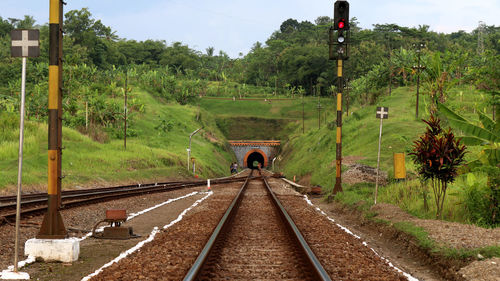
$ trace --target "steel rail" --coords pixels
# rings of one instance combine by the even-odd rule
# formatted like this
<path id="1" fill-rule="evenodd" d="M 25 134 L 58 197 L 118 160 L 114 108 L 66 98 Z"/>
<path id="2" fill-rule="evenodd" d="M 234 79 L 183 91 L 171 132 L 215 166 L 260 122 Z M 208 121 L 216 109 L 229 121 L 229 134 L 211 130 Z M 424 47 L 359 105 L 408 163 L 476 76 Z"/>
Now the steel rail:
<path id="1" fill-rule="evenodd" d="M 186 185 L 190 185 L 193 184 L 198 185 L 202 185 L 206 183 L 206 181 L 186 181 L 166 182 L 150 183 L 130 185 L 118 186 L 111 187 L 95 188 L 74 190 L 70 190 L 62 191 L 62 196 L 73 194 L 77 194 L 94 193 L 98 191 L 112 190 L 130 188 L 138 188 L 156 186 Z M 246 179 L 246 177 L 229 177 L 225 178 L 219 178 L 213 179 L 210 181 L 214 184 L 216 184 L 236 181 Z M 33 193 L 29 194 L 25 194 L 21 196 L 22 200 L 35 199 L 42 199 L 46 200 L 47 193 Z M 17 196 L 0 196 L 0 203 L 17 201 Z M 0 207 L 7 206 L 11 204 L 2 204 Z"/>
<path id="2" fill-rule="evenodd" d="M 206 184 L 206 181 L 196 181 L 194 182 L 183 182 L 157 183 L 111 187 L 96 189 L 85 189 L 83 193 L 71 192 L 69 194 L 62 196 L 63 202 L 61 209 L 65 209 L 89 203 L 107 201 L 126 197 L 130 197 L 144 194 L 171 191 L 186 188 L 200 186 Z M 47 194 L 41 194 L 46 198 L 40 199 L 36 199 L 22 202 L 24 208 L 21 213 L 25 216 L 26 215 L 46 211 Z M 229 183 L 230 182 L 240 181 L 248 177 L 231 177 L 233 178 L 212 179 L 213 184 Z M 4 218 L 7 220 L 12 220 L 15 216 L 15 211 L 1 213 L 0 218 Z M 16 204 L 8 204 L 6 205 L 0 205 L 0 210 L 7 210 Z M 44 204 L 40 206 L 27 209 L 24 207 L 31 204 Z M 5 220 L 0 220 L 0 225 L 1 223 Z"/>
<path id="3" fill-rule="evenodd" d="M 271 189 L 261 170 L 259 169 L 260 176 L 264 182 L 271 200 L 279 212 L 283 222 L 286 226 L 293 239 L 300 245 L 300 248 L 306 257 L 306 260 L 312 269 L 314 269 L 312 273 L 316 275 L 314 280 L 331 281 L 331 279 L 322 266 L 310 248 L 295 224 Z M 204 265 L 211 251 L 222 231 L 226 230 L 228 228 L 236 213 L 239 205 L 242 200 L 244 192 L 248 184 L 251 174 L 250 174 L 249 179 L 247 179 L 227 210 L 215 229 L 201 252 L 184 278 L 183 281 L 192 281 L 196 280 Z"/>
<path id="4" fill-rule="evenodd" d="M 240 203 L 243 197 L 244 192 L 253 173 L 253 170 L 252 170 L 237 194 L 214 230 L 207 242 L 183 280 L 186 281 L 192 281 L 196 279 L 209 255 L 209 254 L 223 230 L 227 228 L 234 217 L 237 211 L 237 207 Z"/>
<path id="5" fill-rule="evenodd" d="M 281 203 L 272 190 L 268 183 L 266 178 L 262 175 L 262 179 L 268 191 L 268 195 L 271 197 L 274 204 L 280 211 L 279 213 L 289 232 L 294 240 L 296 241 L 304 255 L 311 268 L 313 268 L 316 275 L 316 280 L 331 280 L 328 274 L 323 267 L 306 241 L 298 228 Z"/>

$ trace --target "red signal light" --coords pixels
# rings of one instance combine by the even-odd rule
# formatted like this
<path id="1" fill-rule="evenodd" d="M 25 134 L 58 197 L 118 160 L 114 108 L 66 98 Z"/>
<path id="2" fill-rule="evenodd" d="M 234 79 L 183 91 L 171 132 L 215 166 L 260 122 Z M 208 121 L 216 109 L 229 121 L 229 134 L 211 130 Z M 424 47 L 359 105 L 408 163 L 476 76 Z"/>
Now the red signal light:
<path id="1" fill-rule="evenodd" d="M 343 20 L 341 20 L 340 22 L 339 20 L 338 27 L 339 29 L 343 29 L 345 26 L 345 24 Z"/>

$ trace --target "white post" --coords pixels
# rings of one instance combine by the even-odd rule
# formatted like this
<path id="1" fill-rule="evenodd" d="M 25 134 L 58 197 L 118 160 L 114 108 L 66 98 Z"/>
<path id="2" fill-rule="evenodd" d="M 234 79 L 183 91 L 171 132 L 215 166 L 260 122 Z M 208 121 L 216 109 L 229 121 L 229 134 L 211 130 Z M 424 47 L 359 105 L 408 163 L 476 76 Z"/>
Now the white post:
<path id="1" fill-rule="evenodd" d="M 19 240 L 19 235 L 20 213 L 21 194 L 22 178 L 23 150 L 24 134 L 24 127 L 25 105 L 25 91 L 26 69 L 26 57 L 22 57 L 22 76 L 21 93 L 20 116 L 19 148 L 18 174 L 17 202 L 16 211 L 15 245 L 14 271 L 18 272 L 18 262 Z"/>
<path id="2" fill-rule="evenodd" d="M 194 135 L 204 127 L 202 127 L 192 132 L 189 136 L 189 148 L 187 149 L 188 153 L 188 171 L 190 170 L 190 166 L 189 162 L 190 160 L 191 144 L 191 140 Z M 194 172 L 193 173 L 194 175 Z"/>
<path id="3" fill-rule="evenodd" d="M 376 180 L 375 197 L 374 204 L 377 204 L 378 186 L 379 178 L 380 157 L 381 143 L 382 128 L 383 120 L 383 115 L 381 115 L 380 122 L 379 140 L 378 147 L 377 167 Z"/>

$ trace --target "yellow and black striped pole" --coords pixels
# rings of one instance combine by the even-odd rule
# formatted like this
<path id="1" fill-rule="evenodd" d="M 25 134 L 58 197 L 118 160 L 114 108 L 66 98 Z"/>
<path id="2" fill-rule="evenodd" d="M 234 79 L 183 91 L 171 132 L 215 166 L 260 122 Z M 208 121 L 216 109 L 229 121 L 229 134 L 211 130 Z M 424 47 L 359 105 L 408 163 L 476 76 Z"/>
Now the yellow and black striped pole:
<path id="1" fill-rule="evenodd" d="M 36 238 L 47 239 L 58 239 L 65 238 L 67 234 L 62 218 L 59 212 L 61 191 L 61 178 L 62 118 L 62 57 L 63 53 L 62 46 L 63 1 L 59 0 L 50 0 L 49 37 L 49 90 L 48 107 L 49 111 L 48 132 L 48 209 L 43 220 L 39 233 Z"/>
<path id="2" fill-rule="evenodd" d="M 337 58 L 337 115 L 336 146 L 336 179 L 332 195 L 334 195 L 339 192 L 342 192 L 341 180 L 342 150 L 342 95 L 344 86 L 343 71 L 343 62 L 348 59 L 347 49 L 349 24 L 349 3 L 344 0 L 337 0 L 334 4 L 334 18 L 333 25 L 330 30 L 330 46 L 329 55 L 330 59 Z M 337 43 L 334 42 L 333 30 L 337 30 Z M 334 45 L 337 45 L 337 55 L 334 54 Z"/>
<path id="3" fill-rule="evenodd" d="M 342 103 L 343 79 L 343 60 L 340 53 L 337 62 L 337 119 L 336 126 L 337 124 L 336 137 L 336 178 L 335 185 L 333 190 L 333 194 L 336 194 L 338 192 L 342 192 L 341 179 L 342 150 Z"/>

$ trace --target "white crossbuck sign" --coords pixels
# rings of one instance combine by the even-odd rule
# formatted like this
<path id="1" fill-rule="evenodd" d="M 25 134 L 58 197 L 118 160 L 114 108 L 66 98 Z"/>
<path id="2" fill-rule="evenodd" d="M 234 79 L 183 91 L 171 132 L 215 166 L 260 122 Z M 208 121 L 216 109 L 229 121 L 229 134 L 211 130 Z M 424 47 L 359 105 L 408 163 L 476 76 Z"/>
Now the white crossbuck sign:
<path id="1" fill-rule="evenodd" d="M 383 119 L 388 119 L 388 109 L 389 111 L 388 107 L 377 107 L 376 116 L 376 118 Z"/>
<path id="2" fill-rule="evenodd" d="M 40 53 L 39 44 L 39 30 L 12 30 L 11 35 L 11 57 L 38 57 Z"/>

